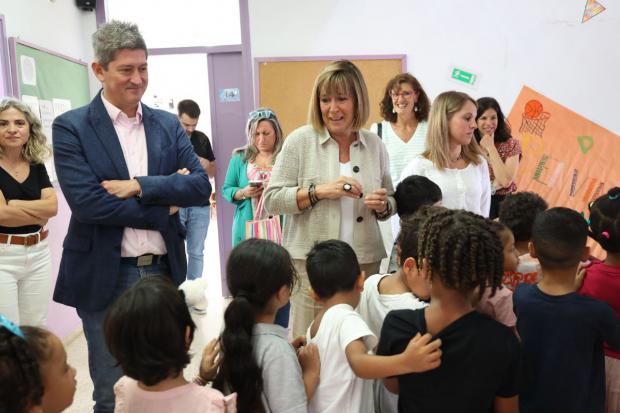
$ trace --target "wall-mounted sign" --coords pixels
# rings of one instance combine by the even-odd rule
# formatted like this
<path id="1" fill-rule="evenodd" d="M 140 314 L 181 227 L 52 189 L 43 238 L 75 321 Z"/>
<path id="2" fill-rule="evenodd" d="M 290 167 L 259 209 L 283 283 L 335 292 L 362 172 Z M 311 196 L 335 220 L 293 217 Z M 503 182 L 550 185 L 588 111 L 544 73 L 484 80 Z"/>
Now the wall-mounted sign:
<path id="1" fill-rule="evenodd" d="M 477 75 L 462 69 L 454 67 L 451 73 L 451 78 L 460 82 L 473 86 L 477 79 Z"/>
<path id="2" fill-rule="evenodd" d="M 221 103 L 230 102 L 236 102 L 240 101 L 240 93 L 239 88 L 227 88 L 223 89 L 219 89 L 219 98 Z"/>

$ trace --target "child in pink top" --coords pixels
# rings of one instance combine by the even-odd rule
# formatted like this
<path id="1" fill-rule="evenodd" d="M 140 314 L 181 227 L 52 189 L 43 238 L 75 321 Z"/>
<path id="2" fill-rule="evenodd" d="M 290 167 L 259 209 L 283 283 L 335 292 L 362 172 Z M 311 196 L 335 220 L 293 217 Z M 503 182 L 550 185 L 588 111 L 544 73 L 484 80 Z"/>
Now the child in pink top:
<path id="1" fill-rule="evenodd" d="M 487 287 L 483 295 L 476 306 L 477 311 L 490 316 L 499 322 L 509 327 L 514 328 L 516 324 L 516 317 L 513 311 L 512 291 L 503 285 L 498 288 L 493 296 L 491 296 L 491 288 Z M 519 262 L 519 254 L 515 247 L 515 241 L 512 232 L 509 228 L 497 221 L 489 221 L 489 224 L 496 233 L 502 242 L 504 263 L 504 271 L 515 271 Z"/>
<path id="2" fill-rule="evenodd" d="M 590 237 L 599 243 L 608 254 L 604 261 L 593 260 L 592 264 L 587 268 L 585 277 L 579 293 L 588 296 L 604 301 L 620 316 L 620 187 L 613 187 L 607 194 L 600 197 L 590 204 L 589 233 Z M 606 412 L 620 412 L 620 352 L 612 350 L 605 343 L 606 396 Z"/>
<path id="3" fill-rule="evenodd" d="M 216 374 L 219 349 L 217 341 L 213 340 L 204 350 L 198 377 L 192 383 L 184 379 L 183 370 L 191 360 L 188 352 L 196 327 L 192 320 L 182 292 L 176 288 L 170 280 L 164 277 L 151 276 L 143 278 L 119 297 L 117 301 L 111 306 L 104 322 L 104 332 L 107 346 L 122 368 L 125 375 L 114 386 L 116 400 L 115 413 L 179 413 L 183 412 L 218 413 L 236 413 L 236 394 L 225 397 L 217 390 L 205 387 L 206 382 Z"/>

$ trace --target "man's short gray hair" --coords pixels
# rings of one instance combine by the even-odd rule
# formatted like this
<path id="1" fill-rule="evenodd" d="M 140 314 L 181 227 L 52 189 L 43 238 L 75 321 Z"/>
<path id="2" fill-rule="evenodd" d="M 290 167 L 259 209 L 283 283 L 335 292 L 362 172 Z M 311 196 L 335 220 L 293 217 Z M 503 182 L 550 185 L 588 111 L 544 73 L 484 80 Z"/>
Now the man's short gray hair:
<path id="1" fill-rule="evenodd" d="M 109 63 L 115 58 L 116 52 L 122 49 L 139 50 L 144 50 L 147 54 L 147 49 L 146 44 L 136 24 L 113 20 L 99 27 L 97 31 L 93 34 L 92 39 L 95 58 L 102 67 L 107 70 Z"/>

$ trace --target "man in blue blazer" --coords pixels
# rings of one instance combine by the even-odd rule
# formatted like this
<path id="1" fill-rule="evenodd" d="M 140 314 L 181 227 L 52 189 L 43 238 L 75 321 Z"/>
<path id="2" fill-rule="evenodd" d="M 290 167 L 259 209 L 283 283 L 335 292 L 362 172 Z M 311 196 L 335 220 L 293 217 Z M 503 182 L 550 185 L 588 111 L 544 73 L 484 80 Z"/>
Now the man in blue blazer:
<path id="1" fill-rule="evenodd" d="M 102 84 L 102 90 L 89 105 L 68 112 L 58 117 L 53 124 L 54 157 L 59 183 L 72 212 L 54 295 L 54 301 L 76 308 L 82 321 L 88 346 L 90 371 L 94 386 L 95 412 L 114 412 L 113 385 L 122 374 L 107 349 L 103 332 L 103 323 L 107 308 L 124 291 L 143 276 L 166 276 L 179 285 L 186 277 L 186 259 L 184 245 L 184 232 L 177 213 L 179 208 L 202 205 L 210 198 L 211 186 L 178 119 L 173 114 L 149 108 L 140 102 L 148 83 L 147 56 L 145 43 L 136 25 L 114 21 L 100 27 L 93 36 L 95 60 L 92 65 L 93 72 Z"/>

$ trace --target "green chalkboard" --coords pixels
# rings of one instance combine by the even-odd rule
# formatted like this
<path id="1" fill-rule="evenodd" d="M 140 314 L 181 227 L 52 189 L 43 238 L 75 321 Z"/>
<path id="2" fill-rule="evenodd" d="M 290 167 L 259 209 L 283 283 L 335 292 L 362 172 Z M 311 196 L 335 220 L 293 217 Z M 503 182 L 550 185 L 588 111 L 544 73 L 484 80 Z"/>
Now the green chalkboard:
<path id="1" fill-rule="evenodd" d="M 88 73 L 88 65 L 23 42 L 16 39 L 12 45 L 14 49 L 13 58 L 14 73 L 18 89 L 16 94 L 20 97 L 24 95 L 36 96 L 40 99 L 51 100 L 55 98 L 70 100 L 72 109 L 88 104 L 90 100 Z M 36 85 L 24 84 L 22 68 L 22 55 L 34 59 L 36 71 Z"/>

